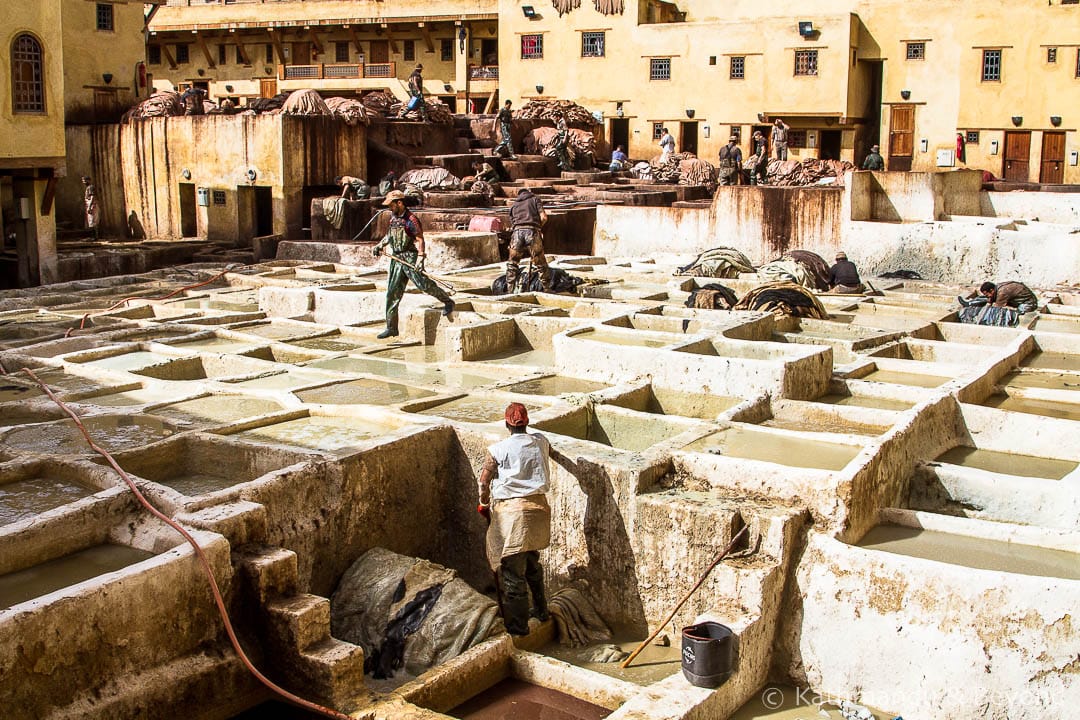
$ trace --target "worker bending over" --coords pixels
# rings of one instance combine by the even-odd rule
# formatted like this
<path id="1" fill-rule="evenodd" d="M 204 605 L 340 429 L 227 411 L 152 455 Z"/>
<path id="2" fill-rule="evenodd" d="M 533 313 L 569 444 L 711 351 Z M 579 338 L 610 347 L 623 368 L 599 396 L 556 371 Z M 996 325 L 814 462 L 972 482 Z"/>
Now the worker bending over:
<path id="1" fill-rule="evenodd" d="M 835 257 L 835 264 L 830 268 L 829 277 L 830 292 L 845 294 L 859 294 L 865 292 L 865 287 L 862 283 L 855 264 L 849 261 L 844 251 L 838 251 Z"/>
<path id="2" fill-rule="evenodd" d="M 550 292 L 552 287 L 552 273 L 546 259 L 543 244 L 542 226 L 546 223 L 548 217 L 542 206 L 540 199 L 527 188 L 521 188 L 510 210 L 509 217 L 512 229 L 506 273 L 507 291 L 513 292 L 518 275 L 520 261 L 528 252 L 532 263 L 538 270 L 543 291 Z"/>

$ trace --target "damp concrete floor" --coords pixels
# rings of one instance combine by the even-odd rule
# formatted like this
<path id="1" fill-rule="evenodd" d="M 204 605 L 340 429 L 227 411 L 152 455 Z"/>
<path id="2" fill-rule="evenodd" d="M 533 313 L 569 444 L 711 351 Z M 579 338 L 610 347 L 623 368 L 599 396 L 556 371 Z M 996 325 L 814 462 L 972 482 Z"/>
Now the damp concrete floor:
<path id="1" fill-rule="evenodd" d="M 79 416 L 96 444 L 110 452 L 160 511 L 196 531 L 252 659 L 291 691 L 360 718 L 799 718 L 807 697 L 864 704 L 876 716 L 979 718 L 991 704 L 1009 718 L 1066 717 L 1080 702 L 1074 615 L 1080 599 L 1080 338 L 1075 328 L 1080 297 L 1065 291 L 1016 329 L 961 326 L 946 300 L 967 288 L 874 279 L 878 297 L 828 298 L 833 318 L 800 322 L 766 313 L 687 309 L 686 294 L 714 279 L 682 277 L 648 259 L 565 258 L 562 265 L 591 279 L 577 295 L 493 294 L 474 279 L 499 274 L 497 265 L 443 277 L 460 288 L 452 315 L 423 293 L 406 293 L 398 337 L 380 341 L 385 272 L 302 261 L 274 261 L 219 275 L 219 266 L 196 266 L 0 294 L 0 666 L 0 706 L 19 709 L 6 717 L 315 717 L 269 696 L 242 668 L 228 643 L 200 572 L 177 535 L 145 511 L 28 371 Z M 593 660 L 592 649 L 561 645 L 550 622 L 521 641 L 499 633 L 419 675 L 379 684 L 364 672 L 362 649 L 332 636 L 328 599 L 350 563 L 374 546 L 445 565 L 482 593 L 492 592 L 474 483 L 486 446 L 503 437 L 502 408 L 521 401 L 563 459 L 551 467 L 552 543 L 541 555 L 549 593 L 572 587 L 584 595 L 626 651 L 657 629 L 660 637 L 629 669 Z M 680 628 L 704 619 L 726 624 L 739 637 L 733 676 L 718 688 L 693 687 L 680 670 Z M 719 565 L 666 626 L 659 624 L 744 524 L 752 540 Z M 136 298 L 112 310 L 101 296 Z M 839 718 L 837 703 L 810 708 Z"/>

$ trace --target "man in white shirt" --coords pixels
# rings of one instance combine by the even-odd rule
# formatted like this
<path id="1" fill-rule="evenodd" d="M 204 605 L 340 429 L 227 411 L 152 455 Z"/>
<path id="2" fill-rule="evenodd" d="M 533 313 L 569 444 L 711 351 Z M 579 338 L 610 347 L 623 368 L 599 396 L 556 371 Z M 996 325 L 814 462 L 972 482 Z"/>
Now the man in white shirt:
<path id="1" fill-rule="evenodd" d="M 673 137 L 666 128 L 663 128 L 659 142 L 662 151 L 658 164 L 663 166 L 675 152 L 675 141 Z"/>
<path id="2" fill-rule="evenodd" d="M 545 493 L 549 482 L 548 462 L 552 447 L 542 434 L 526 432 L 529 421 L 527 410 L 521 403 L 511 403 L 503 415 L 510 437 L 490 446 L 478 480 L 480 504 L 477 510 L 490 521 L 486 540 L 488 561 L 498 577 L 502 615 L 508 632 L 512 635 L 527 635 L 530 610 L 530 591 L 532 596 L 532 615 L 542 622 L 548 619 L 542 567 L 539 562 L 539 551 L 550 544 L 550 510 Z"/>

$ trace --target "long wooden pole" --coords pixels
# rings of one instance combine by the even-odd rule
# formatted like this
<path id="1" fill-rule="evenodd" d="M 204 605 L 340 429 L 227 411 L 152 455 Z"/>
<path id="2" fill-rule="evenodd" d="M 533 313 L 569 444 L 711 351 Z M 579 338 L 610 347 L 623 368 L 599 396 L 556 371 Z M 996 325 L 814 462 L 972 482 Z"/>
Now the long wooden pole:
<path id="1" fill-rule="evenodd" d="M 627 668 L 631 663 L 654 638 L 663 630 L 685 603 L 700 587 L 714 568 L 727 556 L 741 536 L 748 531 L 749 525 L 744 525 L 732 538 L 730 542 L 704 572 L 693 587 L 684 596 L 672 611 L 650 636 L 641 643 L 628 658 L 621 663 L 620 668 Z"/>

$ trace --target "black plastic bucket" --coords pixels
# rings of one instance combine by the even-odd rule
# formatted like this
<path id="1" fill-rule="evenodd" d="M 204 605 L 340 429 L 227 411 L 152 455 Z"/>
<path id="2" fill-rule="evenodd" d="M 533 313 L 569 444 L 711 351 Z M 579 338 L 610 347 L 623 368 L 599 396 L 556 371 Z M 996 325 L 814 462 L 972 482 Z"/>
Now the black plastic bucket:
<path id="1" fill-rule="evenodd" d="M 685 627 L 682 632 L 682 671 L 687 680 L 693 685 L 699 687 L 714 688 L 724 683 L 733 674 L 735 634 L 727 626 L 714 622 L 704 622 L 699 624 Z"/>

